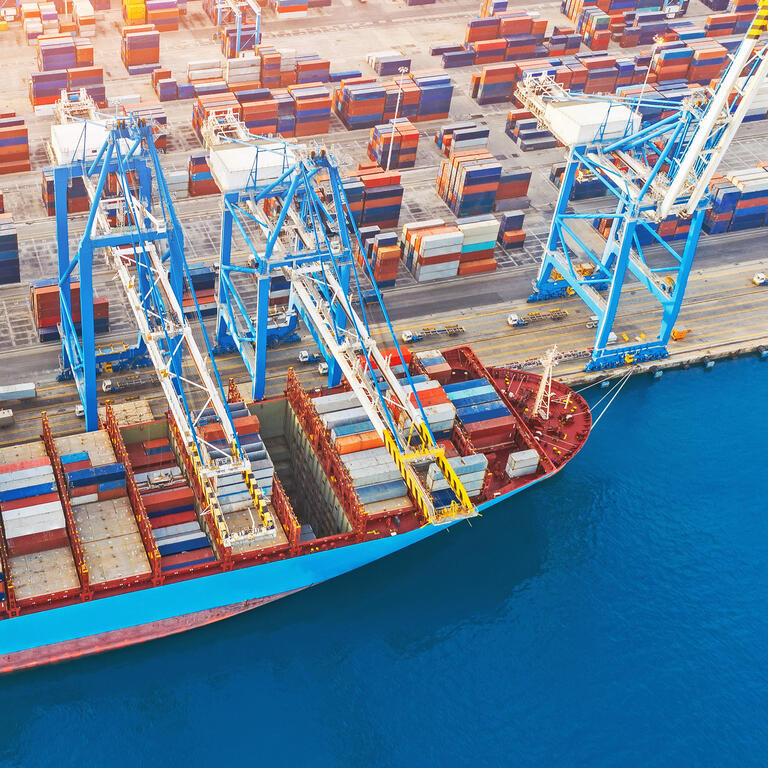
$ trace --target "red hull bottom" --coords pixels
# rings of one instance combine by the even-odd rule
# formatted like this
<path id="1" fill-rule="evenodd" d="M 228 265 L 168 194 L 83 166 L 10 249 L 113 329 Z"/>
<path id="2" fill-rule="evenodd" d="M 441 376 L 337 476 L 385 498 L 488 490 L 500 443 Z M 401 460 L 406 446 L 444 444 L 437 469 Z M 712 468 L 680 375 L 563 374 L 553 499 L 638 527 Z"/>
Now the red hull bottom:
<path id="1" fill-rule="evenodd" d="M 182 632 L 216 622 L 261 606 L 300 590 L 294 590 L 264 598 L 254 599 L 136 626 L 102 633 L 7 654 L 0 655 L 0 674 L 73 659 L 92 654 L 99 653 L 153 640 Z"/>

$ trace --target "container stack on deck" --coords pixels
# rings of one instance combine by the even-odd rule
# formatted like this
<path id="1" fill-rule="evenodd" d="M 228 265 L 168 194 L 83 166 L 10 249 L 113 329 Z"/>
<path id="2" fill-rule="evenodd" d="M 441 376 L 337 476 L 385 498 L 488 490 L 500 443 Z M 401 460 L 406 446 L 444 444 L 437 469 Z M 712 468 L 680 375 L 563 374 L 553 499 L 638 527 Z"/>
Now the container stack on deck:
<path id="1" fill-rule="evenodd" d="M 447 384 L 444 388 L 449 399 L 456 408 L 457 418 L 476 449 L 483 451 L 491 450 L 496 446 L 502 445 L 511 441 L 515 425 L 514 418 L 506 405 L 489 382 L 485 379 L 475 379 L 453 384 Z"/>
<path id="2" fill-rule="evenodd" d="M 66 528 L 66 521 L 51 462 L 41 441 L 0 449 L 0 514 L 3 520 L 3 530 L 8 556 L 9 573 L 4 574 L 5 582 L 13 584 L 16 599 L 20 602 L 55 594 L 63 596 L 76 593 L 81 588 Z"/>
<path id="3" fill-rule="evenodd" d="M 107 431 L 99 430 L 55 439 L 56 450 L 61 461 L 73 515 L 81 543 L 91 586 L 95 587 L 136 582 L 148 579 L 152 570 L 126 490 L 126 467 L 117 461 Z"/>
<path id="4" fill-rule="evenodd" d="M 142 503 L 158 548 L 161 571 L 165 573 L 215 559 L 207 537 L 201 530 L 195 508 L 194 493 L 178 465 L 168 437 L 168 422 L 158 421 L 135 430 L 123 429 L 127 452 Z"/>

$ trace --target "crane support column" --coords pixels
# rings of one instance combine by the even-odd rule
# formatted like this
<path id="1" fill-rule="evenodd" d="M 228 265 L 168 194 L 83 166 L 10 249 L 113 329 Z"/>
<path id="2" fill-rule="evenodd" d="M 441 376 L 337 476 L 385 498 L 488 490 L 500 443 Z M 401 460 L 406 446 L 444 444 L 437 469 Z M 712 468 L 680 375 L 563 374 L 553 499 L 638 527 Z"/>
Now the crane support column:
<path id="1" fill-rule="evenodd" d="M 255 376 L 252 383 L 252 399 L 259 400 L 264 399 L 266 384 L 267 336 L 267 329 L 269 318 L 269 297 L 271 281 L 270 275 L 261 275 L 257 276 L 257 321 L 256 325 L 257 333 L 255 347 Z"/>

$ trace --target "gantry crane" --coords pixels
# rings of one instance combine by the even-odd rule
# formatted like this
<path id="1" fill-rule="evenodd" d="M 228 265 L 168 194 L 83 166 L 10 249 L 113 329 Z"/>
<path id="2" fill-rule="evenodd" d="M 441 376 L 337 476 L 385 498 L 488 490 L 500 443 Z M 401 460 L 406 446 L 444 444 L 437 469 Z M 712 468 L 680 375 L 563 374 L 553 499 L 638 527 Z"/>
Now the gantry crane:
<path id="1" fill-rule="evenodd" d="M 240 444 L 185 259 L 181 226 L 173 208 L 149 126 L 142 119 L 104 119 L 98 123 L 73 120 L 67 131 L 55 131 L 51 141 L 59 158 L 69 153 L 69 162 L 57 168 L 59 185 L 76 172 L 84 177 L 91 201 L 89 216 L 75 256 L 70 258 L 65 194 L 57 199 L 57 228 L 62 319 L 62 347 L 83 403 L 88 431 L 98 427 L 95 379 L 97 369 L 92 310 L 94 252 L 102 251 L 123 288 L 140 332 L 140 341 L 156 371 L 175 426 L 193 458 L 197 478 L 224 543 L 231 543 L 241 536 L 273 538 L 277 529 L 264 497 L 252 475 L 247 447 Z M 439 523 L 475 515 L 476 509 L 433 434 L 382 303 L 381 309 L 396 356 L 395 361 L 403 365 L 406 377 L 400 380 L 370 332 L 364 307 L 354 310 L 349 293 L 351 283 L 360 298 L 360 282 L 352 255 L 352 241 L 363 247 L 334 161 L 325 152 L 257 138 L 251 144 L 233 144 L 232 149 L 247 151 L 253 162 L 244 168 L 239 157 L 219 157 L 212 164 L 225 191 L 227 182 L 243 173 L 261 190 L 259 201 L 272 200 L 280 212 L 267 230 L 272 256 L 278 241 L 283 244 L 278 268 L 292 285 L 292 304 L 314 336 L 338 378 L 343 375 L 397 465 L 415 503 L 428 521 Z M 247 531 L 230 532 L 217 500 L 220 489 L 231 491 L 233 481 L 248 490 L 253 502 L 252 528 Z M 455 496 L 451 505 L 436 508 L 426 484 L 426 468 L 436 463 Z M 238 315 L 248 315 L 238 297 L 231 297 L 218 319 L 236 335 L 242 336 Z M 80 272 L 82 339 L 78 338 L 68 286 L 75 269 Z M 196 307 L 201 347 L 183 310 L 182 290 L 185 276 Z M 212 442 L 202 437 L 198 424 L 212 418 L 220 424 L 225 440 Z M 315 178 L 322 172 L 330 189 L 331 208 L 322 201 Z M 276 262 L 261 258 L 271 271 Z M 374 293 L 382 300 L 371 273 Z M 259 336 L 254 344 L 266 349 Z M 245 344 L 238 346 L 247 360 Z"/>
<path id="2" fill-rule="evenodd" d="M 222 542 L 228 546 L 242 538 L 274 540 L 277 528 L 264 496 L 254 478 L 249 458 L 253 449 L 240 443 L 198 304 L 184 253 L 183 232 L 172 203 L 155 146 L 151 125 L 141 119 L 100 117 L 98 121 L 75 119 L 52 128 L 51 151 L 63 163 L 55 168 L 57 233 L 61 319 L 62 356 L 74 379 L 83 406 L 87 431 L 98 429 L 96 378 L 97 358 L 94 337 L 93 296 L 93 270 L 95 253 L 100 251 L 122 287 L 139 331 L 139 351 L 149 357 L 169 406 L 172 421 L 190 456 L 207 506 Z M 77 174 L 83 177 L 92 204 L 75 256 L 70 259 L 66 198 L 66 178 Z M 250 504 L 251 528 L 230 532 L 217 497 L 223 491 L 240 493 Z M 185 278 L 194 303 L 203 344 L 199 344 L 183 309 L 182 295 Z M 81 339 L 73 319 L 70 284 L 75 269 L 80 273 Z M 223 439 L 205 439 L 201 424 L 218 423 Z M 127 347 L 115 353 L 118 359 L 139 353 Z"/>
<path id="3" fill-rule="evenodd" d="M 669 339 L 680 310 L 708 202 L 708 186 L 768 71 L 768 43 L 760 40 L 768 22 L 768 0 L 760 0 L 759 9 L 748 33 L 714 88 L 701 88 L 679 103 L 645 97 L 586 96 L 567 92 L 549 76 L 528 76 L 517 86 L 517 99 L 570 150 L 568 162 L 531 301 L 551 299 L 575 292 L 598 318 L 594 347 L 587 371 L 666 357 Z M 660 326 L 655 338 L 608 346 L 628 270 L 661 306 Z M 609 203 L 598 212 L 578 213 L 568 207 L 578 169 L 587 169 L 607 187 Z M 690 229 L 680 249 L 664 242 L 654 227 L 669 216 L 690 219 Z M 669 115 L 648 126 L 641 125 L 642 106 L 662 108 Z M 592 225 L 594 219 L 610 220 L 610 229 L 604 244 Z M 585 260 L 594 265 L 593 271 L 579 268 Z"/>
<path id="4" fill-rule="evenodd" d="M 328 364 L 328 384 L 335 387 L 343 376 L 400 470 L 411 495 L 426 518 L 436 523 L 476 513 L 467 493 L 433 435 L 367 260 L 359 274 L 353 255 L 354 248 L 364 251 L 336 161 L 323 148 L 250 135 L 233 115 L 210 116 L 203 129 L 204 141 L 210 149 L 210 169 L 223 194 L 222 240 L 217 338 L 219 345 L 234 344 L 251 376 L 254 398 L 263 398 L 266 366 L 269 287 L 273 275 L 280 274 L 291 284 L 290 312 L 298 313 Z M 425 484 L 423 468 L 436 462 L 457 499 L 449 508 L 436 510 Z M 372 285 L 391 352 L 383 353 L 372 335 L 362 295 L 364 280 Z M 258 291 L 255 323 L 234 282 L 238 274 L 257 280 Z M 251 265 L 232 265 L 231 240 L 235 225 L 250 251 Z M 403 365 L 405 379 L 397 378 L 391 366 Z"/>
<path id="5" fill-rule="evenodd" d="M 236 37 L 236 57 L 239 56 L 243 48 L 242 30 L 243 18 L 249 11 L 254 15 L 256 29 L 252 34 L 253 40 L 253 44 L 246 47 L 251 48 L 260 44 L 261 38 L 261 9 L 255 0 L 220 0 L 217 4 L 217 27 L 222 27 L 225 22 L 224 18 L 225 14 L 231 14 L 234 18 L 237 30 Z"/>

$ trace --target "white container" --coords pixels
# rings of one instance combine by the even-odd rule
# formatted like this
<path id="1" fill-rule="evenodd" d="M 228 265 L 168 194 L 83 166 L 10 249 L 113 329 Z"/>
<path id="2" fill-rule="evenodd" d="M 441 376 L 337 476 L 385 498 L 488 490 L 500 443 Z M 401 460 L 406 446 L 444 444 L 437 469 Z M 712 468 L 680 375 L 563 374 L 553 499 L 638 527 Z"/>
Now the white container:
<path id="1" fill-rule="evenodd" d="M 35 515 L 4 521 L 5 534 L 8 539 L 51 531 L 64 529 L 66 526 L 63 510 L 60 508 L 41 514 Z"/>
<path id="2" fill-rule="evenodd" d="M 35 398 L 36 394 L 36 388 L 34 383 L 20 383 L 4 386 L 0 386 L 0 401 Z"/>
<path id="3" fill-rule="evenodd" d="M 533 474 L 537 471 L 539 462 L 539 455 L 537 451 L 530 449 L 528 450 L 516 452 L 509 455 L 506 467 L 506 473 L 508 477 L 513 478 Z"/>

